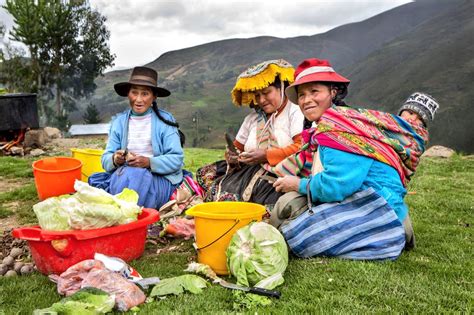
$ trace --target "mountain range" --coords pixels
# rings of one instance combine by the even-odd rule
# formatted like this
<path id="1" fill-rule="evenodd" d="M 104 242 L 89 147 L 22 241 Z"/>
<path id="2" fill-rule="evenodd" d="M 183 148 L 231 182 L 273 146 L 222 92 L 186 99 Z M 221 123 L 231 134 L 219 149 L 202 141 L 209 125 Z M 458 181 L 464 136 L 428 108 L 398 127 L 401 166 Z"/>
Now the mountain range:
<path id="1" fill-rule="evenodd" d="M 296 67 L 304 58 L 315 57 L 330 60 L 335 70 L 351 80 L 347 102 L 350 106 L 378 109 L 394 113 L 411 93 L 417 91 L 428 93 L 436 98 L 440 107 L 430 128 L 430 145 L 439 144 L 467 153 L 474 153 L 474 129 L 470 128 L 474 121 L 474 111 L 469 108 L 474 99 L 474 90 L 468 86 L 474 81 L 474 0 L 419 0 L 392 9 L 360 22 L 343 25 L 321 34 L 288 38 L 280 38 L 265 36 L 246 39 L 232 39 L 213 42 L 189 48 L 164 53 L 146 66 L 156 69 L 159 74 L 159 85 L 168 88 L 172 94 L 169 98 L 159 99 L 159 106 L 171 112 L 178 121 L 187 137 L 186 146 L 213 147 L 224 147 L 224 132 L 236 133 L 244 117 L 250 109 L 237 107 L 231 103 L 230 92 L 239 74 L 249 66 L 266 60 L 284 58 Z M 128 106 L 126 100 L 116 95 L 113 89 L 113 83 L 128 80 L 131 69 L 107 72 L 95 81 L 98 87 L 92 98 L 81 104 L 82 110 L 90 102 L 96 105 L 105 120 Z M 77 119 L 81 116 L 76 114 L 71 120 Z"/>

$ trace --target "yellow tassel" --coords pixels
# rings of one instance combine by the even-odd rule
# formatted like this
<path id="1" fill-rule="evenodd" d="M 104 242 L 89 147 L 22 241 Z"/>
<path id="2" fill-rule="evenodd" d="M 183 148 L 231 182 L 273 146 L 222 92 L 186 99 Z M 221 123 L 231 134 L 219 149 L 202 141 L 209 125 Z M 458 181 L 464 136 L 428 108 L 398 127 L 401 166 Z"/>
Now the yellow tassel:
<path id="1" fill-rule="evenodd" d="M 294 77 L 294 67 L 284 68 L 272 63 L 267 66 L 264 70 L 253 76 L 245 77 L 239 77 L 231 93 L 233 103 L 239 106 L 243 105 L 248 106 L 252 103 L 256 104 L 255 96 L 253 92 L 267 87 L 274 82 L 276 77 L 278 76 L 281 82 L 287 81 L 292 84 Z"/>

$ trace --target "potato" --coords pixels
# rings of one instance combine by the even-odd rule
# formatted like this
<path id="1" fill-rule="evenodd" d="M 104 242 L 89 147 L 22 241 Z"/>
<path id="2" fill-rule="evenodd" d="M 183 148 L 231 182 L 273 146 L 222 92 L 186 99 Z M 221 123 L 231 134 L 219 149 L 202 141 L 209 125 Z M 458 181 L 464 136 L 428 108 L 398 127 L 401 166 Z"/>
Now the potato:
<path id="1" fill-rule="evenodd" d="M 0 264 L 0 275 L 3 276 L 8 270 L 9 269 L 7 265 L 3 264 Z"/>
<path id="2" fill-rule="evenodd" d="M 18 247 L 15 247 L 11 249 L 10 254 L 11 257 L 16 258 L 21 255 L 23 254 L 23 249 L 22 249 Z"/>
<path id="3" fill-rule="evenodd" d="M 9 270 L 4 276 L 6 277 L 17 276 L 17 273 L 13 270 Z"/>
<path id="4" fill-rule="evenodd" d="M 13 265 L 14 261 L 14 258 L 12 256 L 8 256 L 4 258 L 2 262 L 2 264 L 4 264 L 8 266 L 9 266 Z"/>
<path id="5" fill-rule="evenodd" d="M 25 275 L 33 272 L 33 265 L 29 264 L 26 264 L 22 266 L 20 271 L 21 275 Z"/>
<path id="6" fill-rule="evenodd" d="M 13 268 L 14 271 L 18 273 L 20 273 L 21 268 L 24 266 L 24 263 L 19 261 L 20 262 L 15 262 Z"/>

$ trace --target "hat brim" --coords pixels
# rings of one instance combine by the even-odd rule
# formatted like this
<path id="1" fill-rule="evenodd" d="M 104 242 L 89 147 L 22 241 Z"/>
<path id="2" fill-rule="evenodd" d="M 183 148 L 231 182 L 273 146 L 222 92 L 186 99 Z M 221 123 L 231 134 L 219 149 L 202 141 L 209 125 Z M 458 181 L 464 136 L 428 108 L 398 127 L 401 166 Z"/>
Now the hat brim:
<path id="1" fill-rule="evenodd" d="M 160 87 L 154 86 L 146 82 L 120 82 L 122 83 L 117 83 L 113 86 L 117 94 L 123 97 L 127 97 L 131 86 L 134 85 L 144 86 L 149 87 L 153 90 L 155 96 L 160 97 L 167 97 L 172 94 L 171 93 L 170 91 L 164 88 Z"/>
<path id="2" fill-rule="evenodd" d="M 313 82 L 327 82 L 344 83 L 349 84 L 351 81 L 335 72 L 321 72 L 319 73 L 315 73 L 307 75 L 303 77 L 296 81 L 285 89 L 285 93 L 289 100 L 294 104 L 298 104 L 298 99 L 296 89 L 297 86 L 303 84 Z"/>

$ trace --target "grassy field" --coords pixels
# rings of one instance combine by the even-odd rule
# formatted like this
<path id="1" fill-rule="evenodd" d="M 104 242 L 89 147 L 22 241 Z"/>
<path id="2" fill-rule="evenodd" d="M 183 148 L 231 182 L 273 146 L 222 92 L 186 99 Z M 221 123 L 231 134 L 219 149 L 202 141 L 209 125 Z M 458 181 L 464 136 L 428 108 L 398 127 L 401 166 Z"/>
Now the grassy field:
<path id="1" fill-rule="evenodd" d="M 458 312 L 469 314 L 474 311 L 473 275 L 474 271 L 473 231 L 474 191 L 474 158 L 456 155 L 449 159 L 424 159 L 409 187 L 412 194 L 406 198 L 414 225 L 417 244 L 415 250 L 403 253 L 396 262 L 359 262 L 320 258 L 306 260 L 291 258 L 285 277 L 285 282 L 280 288 L 283 297 L 268 307 L 244 312 L 255 313 L 447 313 Z M 0 314 L 30 314 L 34 309 L 47 307 L 61 298 L 56 292 L 56 286 L 43 275 L 37 273 L 29 276 L 9 278 L 0 278 Z M 29 159 L 2 157 L 0 161 L 0 176 L 2 181 L 15 180 L 22 182 L 22 186 L 0 194 L 0 215 L 9 216 L 14 212 L 21 224 L 34 223 L 31 207 L 37 200 Z M 174 313 L 232 313 L 233 293 L 213 284 L 200 295 L 184 294 L 140 306 L 139 314 Z M 131 263 L 144 276 L 172 277 L 182 274 L 188 262 L 196 256 L 188 241 L 182 246 L 183 250 L 159 254 L 148 254 Z M 222 158 L 222 150 L 188 149 L 186 153 L 186 166 L 192 171 L 203 164 Z M 15 202 L 19 205 L 14 209 L 4 206 Z M 154 252 L 148 245 L 147 252 Z"/>

